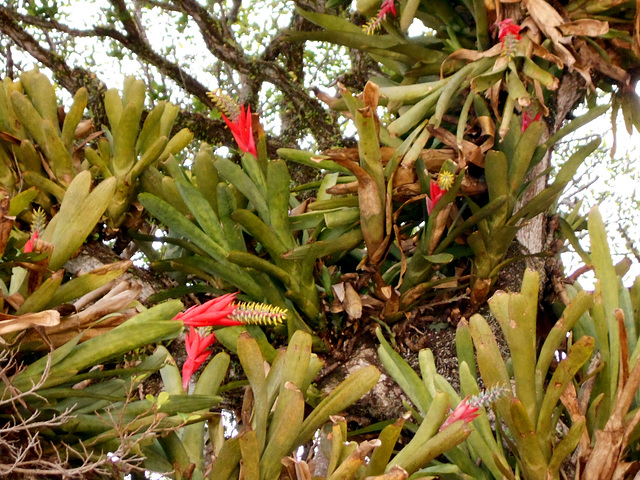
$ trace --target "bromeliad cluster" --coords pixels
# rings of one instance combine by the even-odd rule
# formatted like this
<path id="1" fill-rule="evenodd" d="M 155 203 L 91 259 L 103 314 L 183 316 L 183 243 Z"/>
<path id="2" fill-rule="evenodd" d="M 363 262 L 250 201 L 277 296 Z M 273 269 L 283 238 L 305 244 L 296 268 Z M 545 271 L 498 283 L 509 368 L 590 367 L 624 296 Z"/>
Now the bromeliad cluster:
<path id="1" fill-rule="evenodd" d="M 185 342 L 187 357 L 182 370 L 183 389 L 186 391 L 191 377 L 212 353 L 207 349 L 215 342 L 215 332 L 207 333 L 203 336 L 197 328 L 205 328 L 209 331 L 216 327 L 224 327 L 242 325 L 275 325 L 286 321 L 287 311 L 278 307 L 260 303 L 250 302 L 235 302 L 236 292 L 213 299 L 201 305 L 196 305 L 175 316 L 174 320 L 182 321 L 185 326 L 189 326 L 189 332 L 185 336 Z"/>

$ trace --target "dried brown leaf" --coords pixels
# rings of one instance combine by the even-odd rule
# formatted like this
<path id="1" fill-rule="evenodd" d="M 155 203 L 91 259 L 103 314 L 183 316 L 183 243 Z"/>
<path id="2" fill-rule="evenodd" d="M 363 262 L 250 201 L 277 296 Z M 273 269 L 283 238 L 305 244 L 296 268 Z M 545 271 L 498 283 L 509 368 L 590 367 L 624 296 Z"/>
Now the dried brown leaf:
<path id="1" fill-rule="evenodd" d="M 369 108 L 374 116 L 379 103 L 379 99 L 380 95 L 378 85 L 372 82 L 368 82 L 365 86 L 361 95 L 361 98 L 365 105 L 365 108 Z"/>
<path id="2" fill-rule="evenodd" d="M 606 34 L 609 30 L 609 26 L 608 22 L 585 18 L 581 19 L 559 25 L 558 27 L 564 36 L 577 35 L 589 36 L 592 37 Z"/>
<path id="3" fill-rule="evenodd" d="M 636 0 L 636 11 L 634 19 L 633 40 L 633 51 L 637 57 L 640 57 L 640 0 Z"/>
<path id="4" fill-rule="evenodd" d="M 416 179 L 416 174 L 415 170 L 412 165 L 410 168 L 405 165 L 401 164 L 398 168 L 394 173 L 393 178 L 393 184 L 394 188 L 399 187 L 403 185 L 415 183 Z"/>
<path id="5" fill-rule="evenodd" d="M 477 305 L 483 302 L 486 298 L 489 292 L 491 284 L 491 279 L 487 278 L 477 278 L 471 290 L 470 296 L 472 304 Z"/>
<path id="6" fill-rule="evenodd" d="M 618 324 L 619 334 L 620 356 L 620 369 L 619 388 L 624 387 L 628 380 L 629 376 L 629 354 L 627 333 L 625 323 L 624 310 L 617 308 L 614 312 L 615 317 Z"/>
<path id="7" fill-rule="evenodd" d="M 343 302 L 345 310 L 349 317 L 354 319 L 358 319 L 362 317 L 362 303 L 359 295 L 350 283 L 345 283 L 345 289 L 344 302 Z"/>
<path id="8" fill-rule="evenodd" d="M 358 181 L 351 182 L 342 184 L 338 184 L 326 189 L 326 192 L 332 195 L 340 195 L 353 194 L 358 192 Z"/>
<path id="9" fill-rule="evenodd" d="M 438 214 L 436 218 L 435 223 L 430 240 L 428 252 L 429 256 L 433 252 L 438 245 L 441 237 L 448 222 L 450 213 L 452 209 L 453 205 L 449 204 L 441 210 Z"/>
<path id="10" fill-rule="evenodd" d="M 299 215 L 304 213 L 307 211 L 307 207 L 311 200 L 311 198 L 307 198 L 301 203 L 297 206 L 292 209 L 291 208 L 290 215 L 292 216 Z"/>
<path id="11" fill-rule="evenodd" d="M 345 298 L 345 290 L 346 290 L 344 282 L 340 282 L 333 285 L 332 284 L 332 289 L 335 297 L 341 302 L 343 302 Z"/>
<path id="12" fill-rule="evenodd" d="M 573 383 L 569 383 L 561 395 L 561 401 L 569 413 L 570 416 L 573 423 L 580 421 L 584 421 L 585 417 L 580 408 L 575 387 Z M 580 456 L 586 458 L 591 451 L 589 434 L 586 428 L 580 439 L 578 450 Z"/>
<path id="13" fill-rule="evenodd" d="M 441 68 L 441 77 L 444 78 L 444 68 L 447 62 L 458 60 L 469 61 L 473 62 L 483 58 L 494 57 L 500 55 L 502 51 L 502 44 L 498 43 L 489 49 L 484 51 L 465 49 L 458 49 L 447 57 L 443 62 Z"/>
<path id="14" fill-rule="evenodd" d="M 24 314 L 0 321 L 0 335 L 23 330 L 37 326 L 46 327 L 51 327 L 60 324 L 60 313 L 54 310 L 46 310 L 41 312 Z"/>
<path id="15" fill-rule="evenodd" d="M 538 27 L 544 34 L 548 38 L 552 41 L 557 54 L 570 69 L 576 61 L 572 53 L 562 44 L 569 44 L 571 39 L 563 36 L 558 27 L 566 23 L 560 14 L 554 9 L 552 5 L 543 0 L 523 0 L 523 4 Z"/>
<path id="16" fill-rule="evenodd" d="M 599 431 L 595 431 L 596 443 L 584 468 L 584 473 L 581 480 L 608 480 L 612 478 L 617 463 L 619 458 L 623 435 L 621 429 Z"/>
<path id="17" fill-rule="evenodd" d="M 365 477 L 365 480 L 403 480 L 407 479 L 409 475 L 408 472 L 401 467 L 397 465 L 393 466 L 388 472 L 382 475 Z"/>
<path id="18" fill-rule="evenodd" d="M 15 217 L 8 216 L 10 204 L 10 200 L 9 197 L 4 197 L 0 202 L 0 256 L 4 255 L 5 248 L 15 221 Z"/>
<path id="19" fill-rule="evenodd" d="M 543 59 L 555 63 L 560 69 L 564 68 L 564 62 L 558 56 L 553 54 L 549 50 L 538 44 L 534 43 L 533 45 L 532 54 Z"/>
<path id="20" fill-rule="evenodd" d="M 331 155 L 331 158 L 340 165 L 346 168 L 355 175 L 358 181 L 358 198 L 360 210 L 361 226 L 364 239 L 368 252 L 372 253 L 376 252 L 385 239 L 385 220 L 383 206 L 381 203 L 377 184 L 371 176 L 358 164 L 339 155 Z"/>
<path id="21" fill-rule="evenodd" d="M 583 40 L 580 40 L 576 42 L 578 46 L 578 54 L 582 63 L 587 70 L 591 67 L 618 81 L 626 85 L 630 83 L 631 76 L 627 71 L 602 58 L 597 51 Z"/>

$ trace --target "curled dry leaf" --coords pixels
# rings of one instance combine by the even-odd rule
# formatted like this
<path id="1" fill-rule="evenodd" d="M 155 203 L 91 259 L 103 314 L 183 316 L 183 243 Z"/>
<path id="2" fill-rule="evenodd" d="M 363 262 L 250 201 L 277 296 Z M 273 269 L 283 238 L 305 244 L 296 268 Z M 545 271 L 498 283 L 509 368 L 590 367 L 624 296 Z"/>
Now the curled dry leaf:
<path id="1" fill-rule="evenodd" d="M 605 21 L 601 21 L 593 19 L 587 19 L 585 18 L 562 24 L 558 26 L 560 30 L 565 36 L 576 35 L 590 36 L 591 37 L 607 34 L 609 30 L 609 23 Z"/>
<path id="2" fill-rule="evenodd" d="M 30 313 L 17 316 L 2 314 L 0 322 L 0 335 L 7 334 L 13 332 L 25 330 L 29 328 L 37 326 L 48 327 L 57 326 L 60 322 L 60 313 L 54 310 L 45 310 L 45 311 L 34 313 Z"/>
<path id="3" fill-rule="evenodd" d="M 362 303 L 359 295 L 350 283 L 345 283 L 344 299 L 343 304 L 346 311 L 350 318 L 354 319 L 358 319 L 362 317 Z"/>
<path id="4" fill-rule="evenodd" d="M 339 155 L 332 155 L 331 158 L 338 164 L 348 169 L 357 178 L 358 184 L 358 197 L 360 210 L 361 224 L 362 231 L 368 252 L 376 252 L 378 248 L 385 239 L 384 231 L 385 227 L 383 205 L 381 205 L 378 187 L 375 181 L 367 171 L 358 164 Z"/>
<path id="5" fill-rule="evenodd" d="M 543 0 L 523 0 L 523 4 L 538 27 L 553 44 L 557 54 L 570 69 L 576 62 L 576 60 L 572 53 L 563 45 L 571 43 L 571 39 L 563 36 L 558 27 L 566 23 L 562 17 L 550 4 Z"/>
<path id="6" fill-rule="evenodd" d="M 472 62 L 484 58 L 494 57 L 500 55 L 502 51 L 502 45 L 499 43 L 489 49 L 484 51 L 465 49 L 458 49 L 447 57 L 442 64 L 441 69 L 441 78 L 444 78 L 444 69 L 446 64 L 451 61 L 458 60 L 470 61 Z"/>
<path id="7" fill-rule="evenodd" d="M 403 480 L 407 479 L 409 475 L 408 472 L 401 467 L 397 465 L 393 466 L 388 472 L 382 475 L 366 477 L 364 480 Z"/>
<path id="8" fill-rule="evenodd" d="M 332 286 L 332 290 L 333 292 L 335 297 L 341 302 L 343 302 L 345 297 L 345 284 L 344 282 L 340 282 L 333 285 Z"/>
<path id="9" fill-rule="evenodd" d="M 282 463 L 290 478 L 293 478 L 297 480 L 311 480 L 312 478 L 311 472 L 308 464 L 304 461 L 296 459 L 292 457 L 287 457 L 282 459 Z"/>
<path id="10" fill-rule="evenodd" d="M 366 118 L 373 117 L 375 124 L 376 134 L 379 135 L 380 128 L 379 121 L 377 114 L 377 106 L 378 108 L 380 94 L 378 85 L 369 81 L 365 86 L 361 96 L 361 98 L 366 106 L 358 111 Z"/>
<path id="11" fill-rule="evenodd" d="M 454 205 L 450 204 L 438 212 L 429 245 L 429 255 L 433 252 L 438 245 L 440 241 L 440 239 L 449 220 L 449 217 Z"/>

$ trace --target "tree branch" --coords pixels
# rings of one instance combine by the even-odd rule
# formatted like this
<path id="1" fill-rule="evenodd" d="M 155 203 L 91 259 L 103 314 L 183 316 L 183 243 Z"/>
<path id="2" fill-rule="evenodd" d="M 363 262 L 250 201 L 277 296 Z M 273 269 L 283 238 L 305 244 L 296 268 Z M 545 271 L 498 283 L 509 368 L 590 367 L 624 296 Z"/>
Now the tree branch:
<path id="1" fill-rule="evenodd" d="M 30 55 L 51 70 L 57 83 L 70 92 L 74 93 L 83 86 L 88 89 L 90 106 L 97 123 L 100 121 L 104 123 L 106 116 L 102 100 L 102 96 L 106 90 L 104 83 L 98 79 L 96 75 L 79 67 L 71 68 L 57 52 L 42 47 L 37 40 L 21 27 L 9 8 L 0 7 L 0 31 L 9 37 Z"/>

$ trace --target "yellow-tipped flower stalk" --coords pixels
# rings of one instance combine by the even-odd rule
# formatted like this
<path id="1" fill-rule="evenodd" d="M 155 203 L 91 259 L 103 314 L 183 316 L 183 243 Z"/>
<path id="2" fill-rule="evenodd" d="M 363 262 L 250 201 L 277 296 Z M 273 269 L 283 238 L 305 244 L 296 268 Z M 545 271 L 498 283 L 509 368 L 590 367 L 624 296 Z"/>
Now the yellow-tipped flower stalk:
<path id="1" fill-rule="evenodd" d="M 236 293 L 231 293 L 211 300 L 201 305 L 193 306 L 186 311 L 175 316 L 173 320 L 180 320 L 186 325 L 194 327 L 216 327 L 235 326 L 244 324 L 273 325 L 282 323 L 287 318 L 287 310 L 278 307 L 256 302 L 235 302 Z"/>

